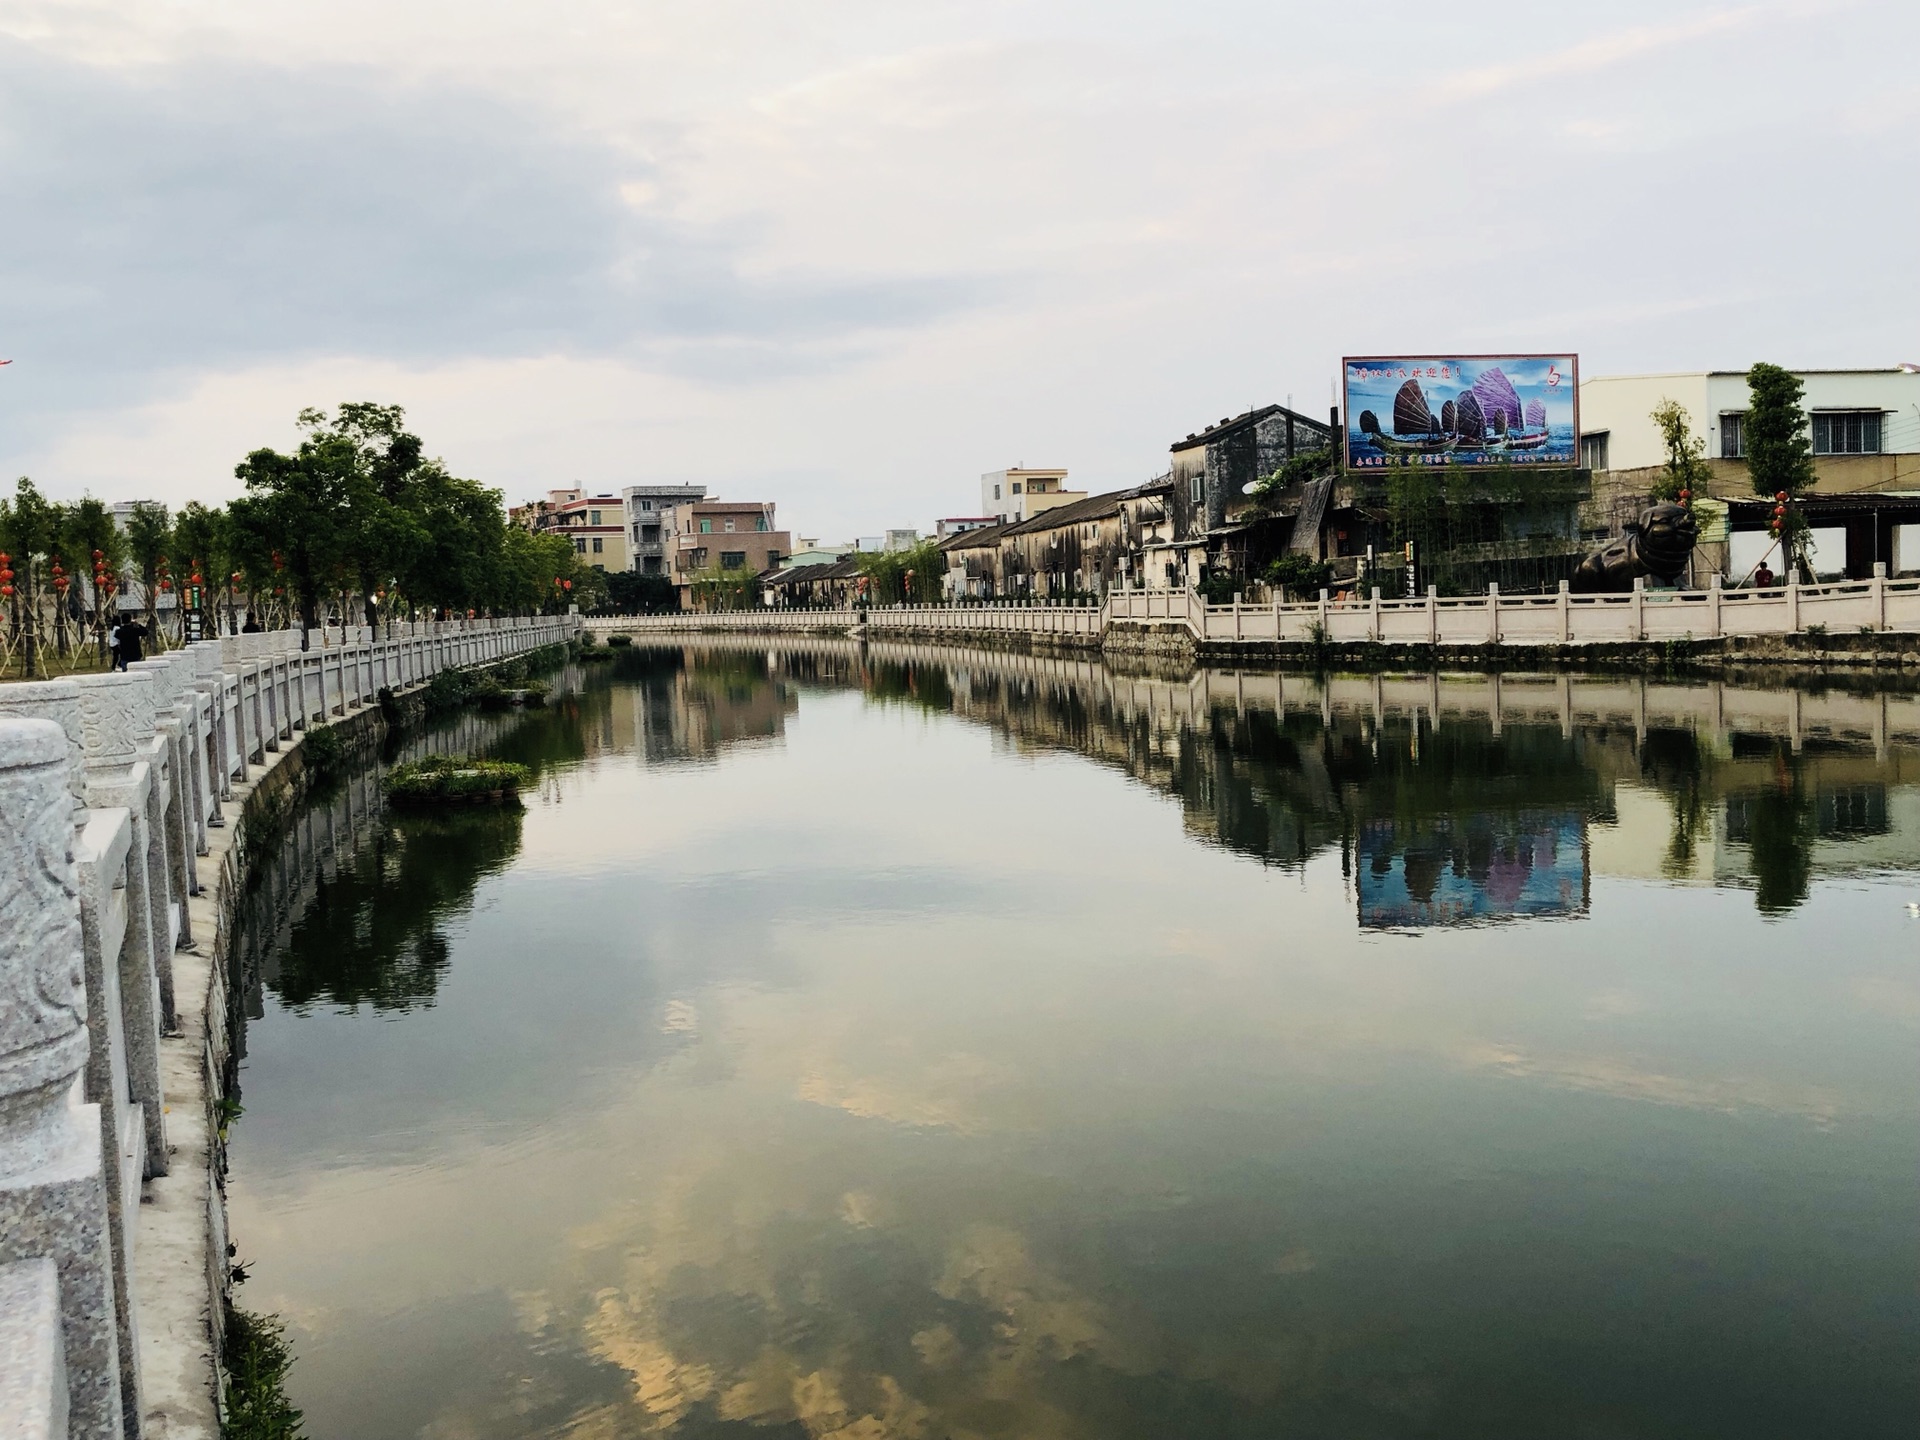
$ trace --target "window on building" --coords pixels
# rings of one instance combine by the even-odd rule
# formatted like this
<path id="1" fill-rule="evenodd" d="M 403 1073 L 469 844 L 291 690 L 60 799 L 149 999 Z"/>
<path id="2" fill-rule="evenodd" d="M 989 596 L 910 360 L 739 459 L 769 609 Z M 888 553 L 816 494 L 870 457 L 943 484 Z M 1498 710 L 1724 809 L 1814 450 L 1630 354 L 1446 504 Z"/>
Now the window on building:
<path id="1" fill-rule="evenodd" d="M 1203 474 L 1196 471 L 1190 478 L 1190 500 L 1196 505 L 1202 502 L 1203 496 Z"/>
<path id="2" fill-rule="evenodd" d="M 729 516 L 723 523 L 723 529 L 725 533 L 734 533 L 736 528 L 735 520 Z"/>
<path id="3" fill-rule="evenodd" d="M 640 526 L 639 537 L 643 543 L 657 543 L 660 539 L 660 527 L 655 525 Z"/>
<path id="4" fill-rule="evenodd" d="M 1011 482 L 1011 494 L 1019 496 L 1022 492 L 1022 482 Z"/>
<path id="5" fill-rule="evenodd" d="M 702 518 L 699 525 L 700 533 L 707 534 L 712 532 L 712 522 L 711 518 Z"/>
<path id="6" fill-rule="evenodd" d="M 1815 455 L 1876 454 L 1881 452 L 1882 412 L 1874 411 L 1837 411 L 1815 412 L 1812 416 L 1812 448 Z"/>
<path id="7" fill-rule="evenodd" d="M 1609 460 L 1609 446 L 1610 432 L 1602 431 L 1582 435 L 1580 444 L 1581 466 L 1590 470 L 1603 471 L 1610 469 Z"/>
<path id="8" fill-rule="evenodd" d="M 595 537 L 592 538 L 591 547 L 593 553 L 603 553 L 604 546 L 602 537 Z"/>
<path id="9" fill-rule="evenodd" d="M 744 568 L 746 560 L 746 555 L 744 551 L 722 551 L 720 555 L 720 565 L 723 570 L 734 570 Z"/>
<path id="10" fill-rule="evenodd" d="M 1744 458 L 1746 454 L 1744 432 L 1745 412 L 1723 412 L 1720 417 L 1720 458 Z"/>
<path id="11" fill-rule="evenodd" d="M 996 501 L 1002 498 L 1001 493 L 1001 488 L 999 484 L 993 485 L 993 497 Z"/>
<path id="12" fill-rule="evenodd" d="M 661 557 L 650 555 L 643 558 L 642 569 L 643 573 L 650 574 L 658 574 L 661 570 Z"/>
<path id="13" fill-rule="evenodd" d="M 770 526 L 768 518 L 765 514 L 760 514 L 756 519 L 756 531 L 761 532 L 766 532 L 770 530 Z"/>
<path id="14" fill-rule="evenodd" d="M 586 553 L 586 541 L 584 537 L 576 537 L 573 543 L 576 553 L 582 554 Z"/>
<path id="15" fill-rule="evenodd" d="M 591 510 L 589 513 L 589 523 L 594 526 L 602 525 L 600 510 Z"/>
<path id="16" fill-rule="evenodd" d="M 776 549 L 769 549 L 766 553 L 766 567 L 771 568 L 779 564 L 783 558 L 781 552 Z"/>

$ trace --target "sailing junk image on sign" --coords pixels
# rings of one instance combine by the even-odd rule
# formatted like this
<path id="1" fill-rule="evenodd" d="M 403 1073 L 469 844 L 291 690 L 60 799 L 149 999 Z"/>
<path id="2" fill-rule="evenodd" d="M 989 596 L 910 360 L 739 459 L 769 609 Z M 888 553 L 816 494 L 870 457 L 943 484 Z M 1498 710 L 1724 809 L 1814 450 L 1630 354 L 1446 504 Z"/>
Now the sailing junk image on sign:
<path id="1" fill-rule="evenodd" d="M 1360 470 L 1400 464 L 1431 465 L 1505 464 L 1570 467 L 1578 462 L 1577 356 L 1379 357 L 1346 358 L 1344 368 L 1347 466 Z"/>

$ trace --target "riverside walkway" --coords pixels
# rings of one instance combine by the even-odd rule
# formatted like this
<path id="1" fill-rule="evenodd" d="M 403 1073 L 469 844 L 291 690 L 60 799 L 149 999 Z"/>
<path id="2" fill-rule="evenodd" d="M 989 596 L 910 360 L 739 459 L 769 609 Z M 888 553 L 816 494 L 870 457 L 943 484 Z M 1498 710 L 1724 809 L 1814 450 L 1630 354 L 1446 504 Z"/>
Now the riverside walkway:
<path id="1" fill-rule="evenodd" d="M 1388 599 L 1376 588 L 1365 598 L 1338 602 L 1326 591 L 1307 603 L 1210 604 L 1192 590 L 1116 590 L 1097 604 L 976 602 L 833 609 L 768 610 L 593 618 L 586 625 L 599 633 L 666 634 L 708 631 L 797 632 L 864 627 L 869 634 L 892 632 L 926 635 L 1044 637 L 1065 645 L 1099 646 L 1115 631 L 1158 632 L 1206 647 L 1270 644 L 1593 647 L 1676 641 L 1712 641 L 1811 634 L 1920 633 L 1920 580 L 1890 580 L 1882 573 L 1868 580 L 1766 589 L 1636 590 L 1622 594 L 1572 594 L 1564 583 L 1556 594 L 1504 595 L 1492 586 L 1484 596 Z"/>
<path id="2" fill-rule="evenodd" d="M 299 632 L 274 632 L 199 642 L 110 674 L 0 685 L 0 1435 L 24 1439 L 218 1435 L 221 1400 L 218 1360 L 228 1267 L 219 1154 L 227 1042 L 225 949 L 231 910 L 246 883 L 250 849 L 271 848 L 278 811 L 271 802 L 292 789 L 283 765 L 310 729 L 376 712 L 384 691 L 400 696 L 450 669 L 491 663 L 572 637 L 574 617 L 394 625 L 382 639 L 364 630 Z"/>

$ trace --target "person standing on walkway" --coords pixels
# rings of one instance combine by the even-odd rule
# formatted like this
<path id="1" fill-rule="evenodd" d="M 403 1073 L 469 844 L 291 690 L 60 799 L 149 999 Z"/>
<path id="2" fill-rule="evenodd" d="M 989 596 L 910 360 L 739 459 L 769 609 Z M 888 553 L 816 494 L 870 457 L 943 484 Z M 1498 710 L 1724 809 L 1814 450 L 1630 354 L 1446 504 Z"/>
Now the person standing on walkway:
<path id="1" fill-rule="evenodd" d="M 149 633 L 146 627 L 137 620 L 130 617 L 122 621 L 115 633 L 115 669 L 125 671 L 130 663 L 143 659 L 142 643 Z"/>

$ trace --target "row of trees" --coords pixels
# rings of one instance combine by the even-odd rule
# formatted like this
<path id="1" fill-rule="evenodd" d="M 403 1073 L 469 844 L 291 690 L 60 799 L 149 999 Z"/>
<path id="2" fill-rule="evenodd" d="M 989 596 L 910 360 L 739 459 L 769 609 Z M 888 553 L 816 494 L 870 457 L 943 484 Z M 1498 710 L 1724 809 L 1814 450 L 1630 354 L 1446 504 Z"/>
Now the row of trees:
<path id="1" fill-rule="evenodd" d="M 301 440 L 291 452 L 255 449 L 235 469 L 247 492 L 224 507 L 136 505 L 120 528 L 105 503 L 89 497 L 65 506 L 48 502 L 25 477 L 0 505 L 0 602 L 6 607 L 10 647 L 21 651 L 32 674 L 39 651 L 50 639 L 62 655 L 90 629 L 103 650 L 119 593 L 129 592 L 156 636 L 164 625 L 180 639 L 196 616 L 202 634 L 237 629 L 244 613 L 268 627 L 289 622 L 311 630 L 330 614 L 345 623 L 374 624 L 423 615 L 524 614 L 580 602 L 585 609 L 606 603 L 606 577 L 579 562 L 567 536 L 530 533 L 507 524 L 500 492 L 451 474 L 405 426 L 402 408 L 361 402 L 300 412 Z"/>

